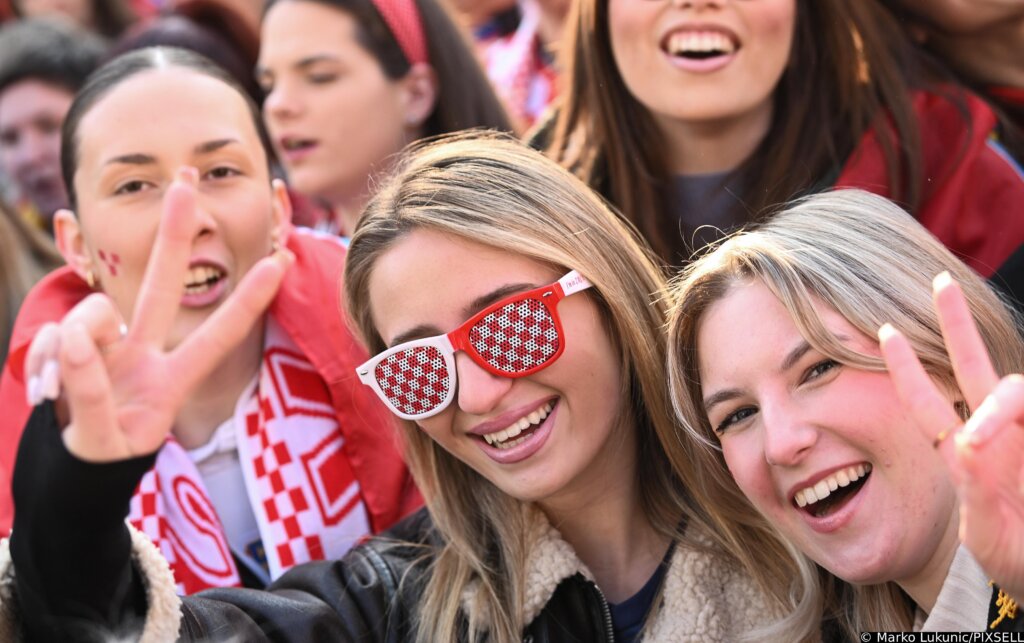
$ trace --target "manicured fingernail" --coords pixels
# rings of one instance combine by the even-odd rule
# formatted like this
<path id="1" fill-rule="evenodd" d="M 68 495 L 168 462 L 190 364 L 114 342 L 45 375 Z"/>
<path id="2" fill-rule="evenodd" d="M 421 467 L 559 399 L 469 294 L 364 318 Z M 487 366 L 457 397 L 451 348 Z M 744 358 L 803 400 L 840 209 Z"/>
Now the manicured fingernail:
<path id="1" fill-rule="evenodd" d="M 953 437 L 956 452 L 962 455 L 969 455 L 973 448 L 968 429 L 965 428 L 955 435 Z"/>
<path id="2" fill-rule="evenodd" d="M 59 366 L 59 362 L 55 359 L 48 359 L 43 366 L 40 377 L 41 382 L 39 394 L 45 399 L 56 400 L 59 396 L 60 391 Z"/>
<path id="3" fill-rule="evenodd" d="M 26 395 L 28 406 L 37 406 L 42 400 L 40 393 L 39 395 L 40 383 L 40 377 L 36 375 L 31 375 L 26 386 Z"/>
<path id="4" fill-rule="evenodd" d="M 881 342 L 885 342 L 890 338 L 896 335 L 896 331 L 894 327 L 889 323 L 885 323 L 878 329 L 878 337 Z"/>
<path id="5" fill-rule="evenodd" d="M 936 276 L 933 280 L 933 290 L 938 291 L 950 285 L 953 281 L 949 271 L 943 271 Z"/>
<path id="6" fill-rule="evenodd" d="M 993 432 L 998 428 L 997 424 L 986 420 L 999 413 L 999 403 L 995 398 L 991 397 L 985 399 L 965 425 L 963 433 L 968 444 L 972 446 L 978 446 L 987 442 Z"/>

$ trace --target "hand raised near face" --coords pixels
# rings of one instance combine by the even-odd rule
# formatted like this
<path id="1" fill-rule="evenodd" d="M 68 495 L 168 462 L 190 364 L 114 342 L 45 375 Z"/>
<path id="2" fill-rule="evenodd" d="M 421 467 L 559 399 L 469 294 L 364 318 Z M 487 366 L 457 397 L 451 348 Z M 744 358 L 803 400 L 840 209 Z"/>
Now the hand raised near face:
<path id="1" fill-rule="evenodd" d="M 122 334 L 122 320 L 111 298 L 97 293 L 80 302 L 60 323 L 47 325 L 36 335 L 25 361 L 30 403 L 37 404 L 42 396 L 56 398 L 61 384 L 70 422 L 62 435 L 68 450 L 80 459 L 96 462 L 114 461 L 152 453 L 162 445 L 186 396 L 248 333 L 274 297 L 294 257 L 285 249 L 259 261 L 244 277 L 224 303 L 177 347 L 167 352 L 164 344 L 179 308 L 197 224 L 196 201 L 197 172 L 192 168 L 182 168 L 166 193 L 157 236 L 136 301 L 130 330 Z"/>
<path id="2" fill-rule="evenodd" d="M 946 272 L 935 279 L 934 298 L 947 351 L 953 366 L 959 389 L 972 414 L 965 423 L 956 412 L 949 399 L 927 373 L 905 337 L 890 326 L 883 326 L 879 333 L 883 354 L 901 401 L 920 429 L 939 449 L 957 485 L 960 502 L 960 538 L 984 569 L 1002 589 L 1016 599 L 1024 599 L 1024 439 L 1024 377 L 1017 374 L 999 378 L 960 288 Z"/>

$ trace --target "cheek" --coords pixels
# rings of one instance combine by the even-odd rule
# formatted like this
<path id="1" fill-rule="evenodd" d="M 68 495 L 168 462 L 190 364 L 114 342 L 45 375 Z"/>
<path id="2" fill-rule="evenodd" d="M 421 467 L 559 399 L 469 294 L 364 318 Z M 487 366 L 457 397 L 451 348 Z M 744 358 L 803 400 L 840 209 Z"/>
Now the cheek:
<path id="1" fill-rule="evenodd" d="M 102 266 L 103 266 L 106 276 L 114 278 L 118 277 L 121 267 L 121 258 L 119 254 L 101 247 L 97 251 L 97 255 Z"/>
<path id="2" fill-rule="evenodd" d="M 750 17 L 747 23 L 757 37 L 761 54 L 765 56 L 762 60 L 763 65 L 770 65 L 782 69 L 788 61 L 793 41 L 795 26 L 795 7 L 790 2 L 778 2 L 766 5 L 757 14 Z"/>
<path id="3" fill-rule="evenodd" d="M 418 430 L 447 451 L 454 454 L 453 447 L 455 443 L 452 429 L 455 403 L 454 400 L 452 405 L 441 413 L 425 420 L 415 423 Z"/>
<path id="4" fill-rule="evenodd" d="M 642 25 L 644 18 L 645 7 L 625 7 L 623 2 L 617 2 L 613 0 L 609 5 L 608 12 L 608 20 L 609 38 L 613 56 L 622 76 L 628 76 L 630 67 L 635 64 L 634 59 L 638 54 L 638 49 L 643 43 L 643 36 Z"/>
<path id="5" fill-rule="evenodd" d="M 727 437 L 722 443 L 723 456 L 727 467 L 738 487 L 757 509 L 763 513 L 769 513 L 770 503 L 775 498 L 763 451 L 752 432 L 746 434 Z"/>

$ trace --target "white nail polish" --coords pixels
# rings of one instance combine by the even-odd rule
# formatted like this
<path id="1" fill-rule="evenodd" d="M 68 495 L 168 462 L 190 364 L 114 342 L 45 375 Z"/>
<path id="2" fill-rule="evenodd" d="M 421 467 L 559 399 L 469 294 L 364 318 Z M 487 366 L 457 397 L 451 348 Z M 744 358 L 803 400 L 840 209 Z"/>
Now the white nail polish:
<path id="1" fill-rule="evenodd" d="M 56 400 L 60 392 L 60 372 L 58 360 L 52 359 L 47 359 L 43 366 L 41 374 L 41 394 L 45 399 Z"/>
<path id="2" fill-rule="evenodd" d="M 36 375 L 31 375 L 27 383 L 26 390 L 27 402 L 29 406 L 37 406 L 42 400 L 39 392 L 40 386 L 40 378 Z"/>

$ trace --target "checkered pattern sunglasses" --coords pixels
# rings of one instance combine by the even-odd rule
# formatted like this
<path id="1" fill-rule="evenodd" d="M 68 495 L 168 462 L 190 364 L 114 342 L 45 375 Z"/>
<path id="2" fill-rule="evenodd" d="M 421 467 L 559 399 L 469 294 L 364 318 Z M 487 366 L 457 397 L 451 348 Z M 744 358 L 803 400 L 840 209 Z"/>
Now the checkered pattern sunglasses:
<path id="1" fill-rule="evenodd" d="M 456 386 L 455 351 L 464 351 L 481 367 L 493 374 L 506 377 L 524 377 L 547 367 L 562 354 L 565 342 L 556 304 L 563 298 L 591 287 L 590 283 L 575 271 L 571 271 L 555 283 L 508 297 L 489 306 L 448 334 L 406 342 L 380 353 L 356 369 L 360 380 L 375 391 L 393 413 L 404 419 L 413 420 L 428 418 L 444 410 L 453 399 Z"/>

